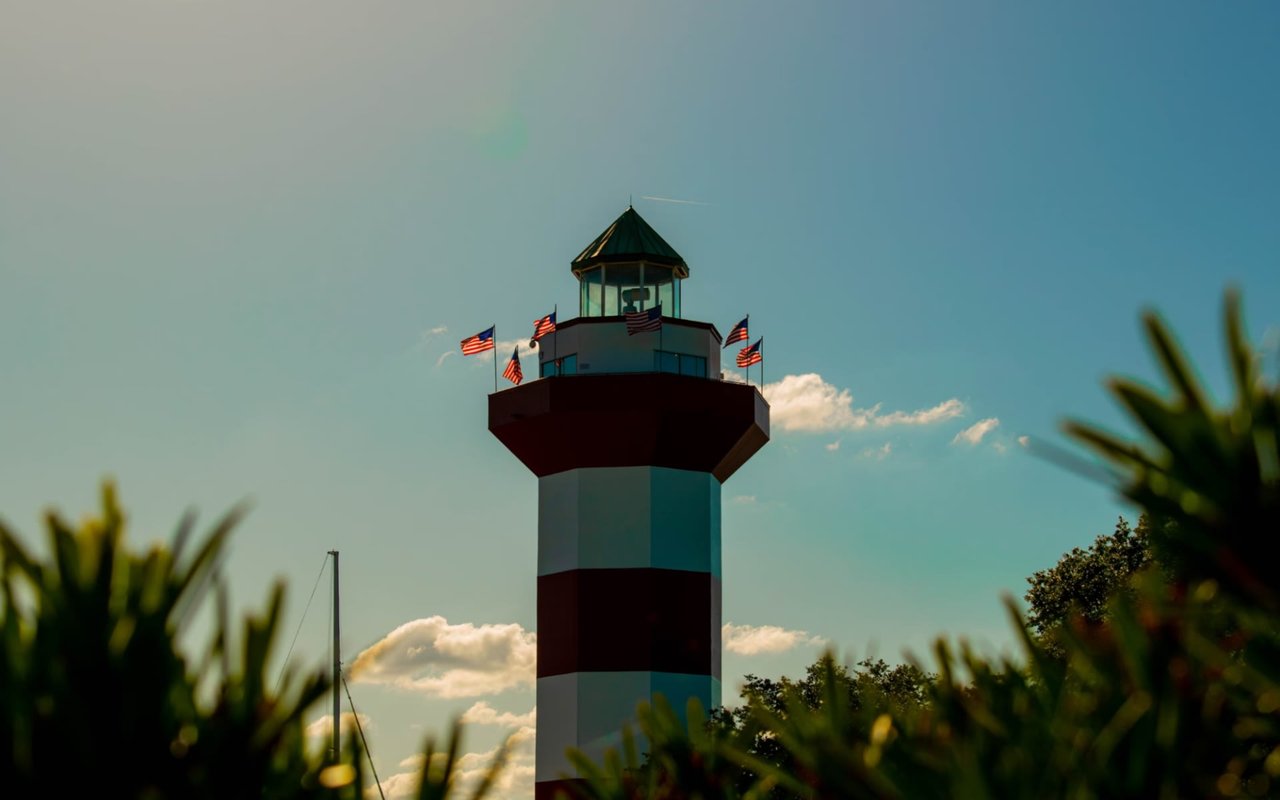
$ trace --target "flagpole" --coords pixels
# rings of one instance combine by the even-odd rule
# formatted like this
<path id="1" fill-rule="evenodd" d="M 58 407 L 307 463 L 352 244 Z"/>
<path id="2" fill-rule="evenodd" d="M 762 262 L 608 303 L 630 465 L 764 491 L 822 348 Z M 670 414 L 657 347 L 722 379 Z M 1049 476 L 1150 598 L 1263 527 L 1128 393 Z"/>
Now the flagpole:
<path id="1" fill-rule="evenodd" d="M 553 375 L 559 375 L 558 352 L 558 331 L 559 327 L 558 316 L 558 304 L 553 304 L 553 317 L 555 321 L 556 329 L 553 333 Z M 541 367 L 539 371 L 541 372 Z"/>
<path id="2" fill-rule="evenodd" d="M 492 327 L 493 344 L 492 348 L 493 352 L 494 378 L 494 393 L 498 391 L 497 351 L 496 325 L 495 323 Z"/>
<path id="3" fill-rule="evenodd" d="M 659 342 L 659 351 L 661 352 L 663 348 L 664 325 L 662 323 L 662 314 L 661 303 L 659 302 L 657 306 L 659 313 L 659 335 L 660 333 Z"/>
<path id="4" fill-rule="evenodd" d="M 764 354 L 763 337 L 760 338 L 760 353 L 761 357 L 760 366 L 760 385 L 761 391 L 763 394 L 763 389 L 765 384 L 763 372 L 764 362 Z"/>

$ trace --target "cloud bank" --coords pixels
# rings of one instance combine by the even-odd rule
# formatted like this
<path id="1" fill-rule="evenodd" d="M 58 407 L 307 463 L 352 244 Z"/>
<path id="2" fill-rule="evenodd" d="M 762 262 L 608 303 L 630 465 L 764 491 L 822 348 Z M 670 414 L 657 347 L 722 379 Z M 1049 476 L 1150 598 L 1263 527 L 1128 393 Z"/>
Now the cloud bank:
<path id="1" fill-rule="evenodd" d="M 470 697 L 493 694 L 534 683 L 536 662 L 536 635 L 515 624 L 451 624 L 442 616 L 433 616 L 403 624 L 357 656 L 351 670 L 351 679 L 364 683 L 388 685 L 444 698 Z"/>
<path id="2" fill-rule="evenodd" d="M 534 794 L 534 745 L 536 734 L 534 727 L 521 727 L 506 738 L 507 761 L 488 795 L 496 800 L 526 800 Z M 455 763 L 455 777 L 451 784 L 450 796 L 468 796 L 476 787 L 499 754 L 500 748 L 496 747 L 487 751 L 462 754 Z M 401 761 L 398 766 L 406 771 L 394 774 L 382 781 L 382 788 L 387 800 L 404 800 L 417 796 L 419 774 L 422 766 L 422 755 L 415 755 Z M 380 800 L 377 786 L 370 786 L 365 793 L 366 800 Z"/>
<path id="3" fill-rule="evenodd" d="M 722 642 L 724 650 L 740 655 L 749 655 L 767 654 L 784 652 L 800 645 L 810 645 L 821 644 L 825 641 L 818 637 L 810 636 L 806 631 L 785 629 L 777 626 L 766 625 L 762 626 L 736 625 L 730 622 L 722 626 Z"/>
<path id="4" fill-rule="evenodd" d="M 783 431 L 816 432 L 864 429 L 870 427 L 885 427 L 903 425 L 928 425 L 961 416 L 965 409 L 964 403 L 954 397 L 928 408 L 911 411 L 897 410 L 882 414 L 880 404 L 867 408 L 854 408 L 852 393 L 847 389 L 838 389 L 815 372 L 798 375 L 786 375 L 778 382 L 766 384 L 764 394 L 770 405 L 771 425 Z"/>
<path id="5" fill-rule="evenodd" d="M 536 707 L 525 714 L 515 714 L 508 712 L 499 712 L 484 701 L 478 701 L 461 714 L 460 721 L 464 724 L 493 725 L 502 727 L 513 728 L 534 727 L 536 723 Z"/>

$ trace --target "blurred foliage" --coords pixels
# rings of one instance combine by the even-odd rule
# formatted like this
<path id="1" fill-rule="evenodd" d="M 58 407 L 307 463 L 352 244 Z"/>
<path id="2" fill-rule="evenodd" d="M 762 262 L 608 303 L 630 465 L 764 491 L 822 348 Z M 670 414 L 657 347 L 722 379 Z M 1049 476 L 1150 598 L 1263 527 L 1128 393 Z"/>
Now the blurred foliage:
<path id="1" fill-rule="evenodd" d="M 1145 514 L 1137 532 L 1124 528 L 1041 574 L 1030 624 L 1009 600 L 1013 628 L 1023 643 L 1021 658 L 989 658 L 943 639 L 934 646 L 935 677 L 916 668 L 886 681 L 887 666 L 849 671 L 827 657 L 800 682 L 748 680 L 746 706 L 706 719 L 694 703 L 682 718 L 660 699 L 637 714 L 643 745 L 628 735 L 627 747 L 596 765 L 577 753 L 573 763 L 586 780 L 571 787 L 576 795 L 592 798 L 1096 798 L 1280 797 L 1280 579 L 1271 550 L 1280 531 L 1280 388 L 1264 379 L 1243 333 L 1238 299 L 1229 294 L 1224 317 L 1234 399 L 1226 408 L 1214 408 L 1166 326 L 1151 313 L 1144 320 L 1153 353 L 1170 386 L 1163 394 L 1124 378 L 1111 381 L 1111 392 L 1141 432 L 1133 441 L 1076 421 L 1067 425 L 1069 434 L 1104 459 L 1119 491 Z"/>
<path id="2" fill-rule="evenodd" d="M 267 673 L 281 618 L 283 587 L 275 585 L 262 612 L 246 614 L 235 637 L 218 571 L 228 536 L 242 513 L 237 510 L 223 518 L 199 544 L 193 544 L 194 518 L 182 519 L 171 546 L 156 545 L 141 553 L 131 552 L 124 542 L 125 520 L 110 484 L 103 491 L 101 516 L 73 527 L 54 514 L 47 515 L 49 558 L 37 558 L 0 524 L 0 768 L 5 796 L 104 796 L 126 798 L 361 798 L 366 785 L 363 754 L 355 737 L 348 737 L 337 760 L 329 756 L 328 741 L 307 742 L 305 720 L 332 685 L 323 673 L 301 674 L 289 667 L 275 684 Z M 429 740 L 419 797 L 442 799 L 451 788 L 458 738 L 456 729 L 440 759 Z M 178 642 L 200 613 L 212 613 L 212 630 L 203 645 L 180 647 Z M 492 771 L 478 789 L 481 794 L 492 781 Z"/>

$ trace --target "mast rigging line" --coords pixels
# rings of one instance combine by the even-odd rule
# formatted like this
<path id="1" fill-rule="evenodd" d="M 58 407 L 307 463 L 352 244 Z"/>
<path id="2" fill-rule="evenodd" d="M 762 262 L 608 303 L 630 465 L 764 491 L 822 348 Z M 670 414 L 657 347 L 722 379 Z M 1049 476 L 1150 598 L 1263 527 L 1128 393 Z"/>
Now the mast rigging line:
<path id="1" fill-rule="evenodd" d="M 376 784 L 382 800 L 386 800 L 385 794 L 381 786 L 370 748 L 357 712 L 344 674 L 341 678 L 342 685 L 347 697 L 353 720 L 355 724 L 361 740 Z"/>
<path id="2" fill-rule="evenodd" d="M 329 555 L 326 553 L 312 590 L 286 655 L 282 663 L 275 688 L 275 692 L 278 693 L 291 655 L 294 649 L 309 610 L 329 560 Z"/>

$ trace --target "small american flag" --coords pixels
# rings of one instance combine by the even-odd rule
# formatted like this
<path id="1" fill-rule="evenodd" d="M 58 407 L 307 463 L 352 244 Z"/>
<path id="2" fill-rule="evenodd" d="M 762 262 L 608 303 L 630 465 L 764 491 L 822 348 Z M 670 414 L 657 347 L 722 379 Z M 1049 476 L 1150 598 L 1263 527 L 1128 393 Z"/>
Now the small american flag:
<path id="1" fill-rule="evenodd" d="M 725 340 L 723 346 L 727 348 L 731 344 L 741 341 L 745 341 L 749 338 L 748 329 L 748 324 L 749 316 L 744 318 L 732 328 Z"/>
<path id="2" fill-rule="evenodd" d="M 509 362 L 502 373 L 504 377 L 517 386 L 523 381 L 523 376 L 518 353 L 518 345 L 517 345 Z"/>
<path id="3" fill-rule="evenodd" d="M 490 328 L 465 339 L 461 340 L 460 344 L 462 353 L 465 356 L 472 355 L 494 349 L 494 326 Z"/>
<path id="4" fill-rule="evenodd" d="M 543 336 L 556 330 L 556 311 L 534 321 L 534 332 L 532 338 L 535 342 Z"/>
<path id="5" fill-rule="evenodd" d="M 662 323 L 662 317 L 661 304 L 644 311 L 635 312 L 623 314 L 628 335 L 644 332 L 660 331 Z"/>
<path id="6" fill-rule="evenodd" d="M 761 337 L 757 342 L 740 350 L 736 358 L 736 363 L 738 367 L 747 367 L 762 362 L 762 356 L 761 349 L 763 338 Z"/>

